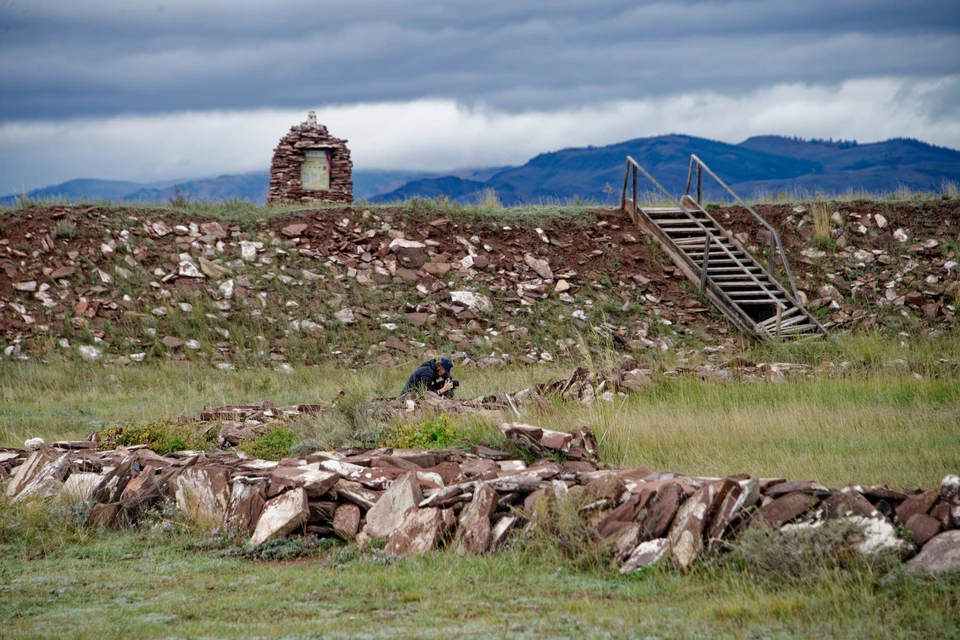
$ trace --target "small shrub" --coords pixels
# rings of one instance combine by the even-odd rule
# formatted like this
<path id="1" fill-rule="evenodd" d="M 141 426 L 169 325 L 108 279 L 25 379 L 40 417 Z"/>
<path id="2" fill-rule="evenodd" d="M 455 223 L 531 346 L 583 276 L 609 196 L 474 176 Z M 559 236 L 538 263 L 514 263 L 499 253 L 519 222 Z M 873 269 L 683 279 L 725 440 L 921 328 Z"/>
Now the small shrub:
<path id="1" fill-rule="evenodd" d="M 269 428 L 260 436 L 244 440 L 240 445 L 241 450 L 249 456 L 259 459 L 268 460 L 279 460 L 285 457 L 289 457 L 291 449 L 297 444 L 296 434 L 286 426 L 274 426 Z"/>
<path id="2" fill-rule="evenodd" d="M 412 448 L 429 449 L 449 447 L 464 439 L 465 435 L 447 416 L 442 416 L 426 420 L 417 425 L 411 424 L 404 424 L 396 428 L 387 439 L 387 446 L 398 448 Z"/>
<path id="3" fill-rule="evenodd" d="M 52 231 L 52 237 L 55 239 L 59 238 L 68 239 L 72 239 L 76 237 L 78 229 L 76 224 L 71 220 L 64 219 L 57 222 Z"/>
<path id="4" fill-rule="evenodd" d="M 204 426 L 187 423 L 179 423 L 169 419 L 145 423 L 124 423 L 110 425 L 100 431 L 101 441 L 99 445 L 100 450 L 109 450 L 121 446 L 146 445 L 160 456 L 174 451 L 189 450 L 209 451 L 217 448 L 217 431 L 212 429 L 205 433 Z"/>

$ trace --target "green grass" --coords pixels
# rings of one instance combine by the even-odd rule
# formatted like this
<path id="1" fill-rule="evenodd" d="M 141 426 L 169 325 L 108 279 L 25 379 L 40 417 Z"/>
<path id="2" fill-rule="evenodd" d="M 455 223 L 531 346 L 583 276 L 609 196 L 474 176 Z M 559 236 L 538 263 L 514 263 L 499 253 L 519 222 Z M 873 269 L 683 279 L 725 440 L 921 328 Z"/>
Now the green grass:
<path id="1" fill-rule="evenodd" d="M 743 354 L 759 362 L 797 362 L 820 365 L 815 374 L 797 376 L 780 383 L 740 380 L 735 368 L 726 382 L 654 374 L 650 385 L 638 392 L 588 406 L 556 401 L 553 413 L 524 412 L 521 420 L 560 431 L 590 425 L 601 440 L 603 457 L 611 464 L 718 477 L 736 473 L 813 480 L 837 487 L 852 483 L 887 483 L 896 488 L 937 486 L 943 475 L 960 471 L 960 392 L 958 340 L 950 335 L 936 339 L 917 339 L 901 347 L 897 341 L 876 336 L 851 337 L 821 343 L 761 346 Z M 300 439 L 319 446 L 344 445 L 358 432 L 366 445 L 379 443 L 399 423 L 374 416 L 364 409 L 367 399 L 396 395 L 416 361 L 394 366 L 351 369 L 341 366 L 295 367 L 292 375 L 266 369 L 221 371 L 208 367 L 178 367 L 171 364 L 110 368 L 79 363 L 54 365 L 6 362 L 0 365 L 0 446 L 21 446 L 26 437 L 81 438 L 109 422 L 150 421 L 200 412 L 205 407 L 268 400 L 283 404 L 339 402 L 340 411 L 327 418 L 301 421 L 296 430 Z M 463 397 L 521 389 L 554 378 L 566 377 L 578 362 L 559 362 L 548 365 L 457 370 Z M 456 419 L 470 440 L 496 440 L 495 423 L 516 418 L 507 414 Z M 593 355 L 589 364 L 595 368 L 616 360 L 615 353 Z"/>
<path id="2" fill-rule="evenodd" d="M 548 534 L 534 535 L 491 557 L 459 557 L 447 552 L 393 562 L 376 552 L 363 557 L 353 545 L 304 545 L 307 555 L 284 561 L 255 561 L 200 527 L 163 513 L 126 532 L 96 532 L 76 524 L 83 511 L 35 504 L 0 508 L 0 609 L 3 637 L 549 637 L 856 637 L 861 638 L 960 637 L 960 576 L 913 577 L 894 566 L 812 555 L 781 572 L 769 540 L 745 538 L 728 554 L 702 562 L 685 574 L 666 566 L 623 577 L 598 554 L 559 547 Z M 728 383 L 655 374 L 650 385 L 627 397 L 583 407 L 556 399 L 551 412 L 523 414 L 523 420 L 559 431 L 588 424 L 599 434 L 603 458 L 618 466 L 640 466 L 706 476 L 734 473 L 814 479 L 833 487 L 852 482 L 935 488 L 943 475 L 960 471 L 960 392 L 956 337 L 912 341 L 902 348 L 896 338 L 851 337 L 815 344 L 761 346 L 741 354 L 756 361 L 855 362 L 849 367 L 824 367 L 815 375 L 776 382 L 732 379 Z M 84 437 L 99 424 L 118 420 L 151 421 L 216 405 L 271 399 L 279 404 L 332 401 L 344 389 L 335 418 L 301 422 L 292 429 L 302 441 L 350 440 L 359 424 L 381 439 L 391 426 L 362 410 L 368 398 L 396 394 L 414 363 L 352 370 L 343 366 L 297 367 L 290 375 L 263 368 L 226 372 L 207 367 L 107 367 L 78 364 L 0 363 L 0 445 L 21 446 L 25 437 Z M 457 370 L 465 396 L 514 390 L 570 372 L 574 361 L 541 366 Z M 451 432 L 496 443 L 495 423 L 510 416 L 453 417 Z M 617 358 L 613 353 L 594 353 L 589 363 L 596 368 Z M 541 532 L 573 525 L 546 522 Z"/>
<path id="3" fill-rule="evenodd" d="M 380 555 L 360 556 L 354 547 L 342 546 L 292 561 L 266 563 L 228 557 L 211 550 L 184 551 L 198 541 L 198 534 L 135 532 L 103 533 L 40 555 L 20 542 L 2 544 L 4 560 L 0 575 L 0 616 L 4 621 L 3 637 L 433 637 L 813 637 L 957 637 L 960 584 L 958 577 L 920 578 L 871 570 L 867 565 L 844 571 L 824 569 L 805 581 L 756 572 L 734 558 L 700 566 L 687 575 L 664 567 L 625 577 L 608 567 L 575 572 L 555 549 L 518 547 L 491 557 L 461 557 L 444 553 L 390 563 Z"/>

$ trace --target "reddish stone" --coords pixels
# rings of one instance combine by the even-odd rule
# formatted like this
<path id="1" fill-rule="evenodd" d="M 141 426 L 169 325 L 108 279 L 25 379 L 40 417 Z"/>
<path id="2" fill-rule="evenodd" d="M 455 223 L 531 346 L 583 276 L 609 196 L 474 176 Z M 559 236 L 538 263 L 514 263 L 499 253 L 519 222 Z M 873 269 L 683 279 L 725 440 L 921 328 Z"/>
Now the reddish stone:
<path id="1" fill-rule="evenodd" d="M 941 526 L 941 522 L 934 518 L 925 514 L 917 513 L 910 517 L 903 527 L 912 533 L 917 546 L 921 547 L 930 539 L 939 533 Z"/>
<path id="2" fill-rule="evenodd" d="M 477 554 L 486 552 L 490 546 L 491 536 L 491 524 L 490 519 L 496 510 L 499 497 L 496 491 L 485 483 L 479 482 L 476 488 L 471 502 L 462 512 L 453 545 L 456 552 L 460 554 Z"/>
<path id="3" fill-rule="evenodd" d="M 354 539 L 358 533 L 361 517 L 360 508 L 353 504 L 347 503 L 338 506 L 335 511 L 332 524 L 333 528 L 337 535 L 344 539 L 349 541 Z"/>
<path id="4" fill-rule="evenodd" d="M 424 508 L 422 509 L 411 509 L 395 531 L 391 535 L 385 547 L 386 552 L 393 555 L 419 555 L 436 549 L 456 520 L 451 510 L 444 510 L 436 508 Z"/>
<path id="5" fill-rule="evenodd" d="M 644 541 L 662 537 L 668 530 L 673 521 L 679 507 L 682 490 L 678 483 L 668 482 L 659 487 L 649 500 L 647 506 L 641 509 L 637 517 L 641 528 L 640 533 L 640 540 Z"/>
<path id="6" fill-rule="evenodd" d="M 926 491 L 907 497 L 895 510 L 898 521 L 905 524 L 914 514 L 925 514 L 929 512 L 939 496 L 939 492 L 935 491 Z"/>
<path id="7" fill-rule="evenodd" d="M 233 480 L 231 494 L 223 517 L 222 529 L 229 532 L 234 530 L 246 535 L 252 534 L 255 529 L 266 502 L 265 490 L 266 482 L 241 477 Z"/>
<path id="8" fill-rule="evenodd" d="M 805 513 L 819 501 L 815 495 L 799 492 L 794 492 L 782 496 L 760 509 L 760 514 L 767 525 L 773 528 L 777 528 Z"/>
<path id="9" fill-rule="evenodd" d="M 415 326 L 422 326 L 426 324 L 428 320 L 429 316 L 427 313 L 407 313 L 406 315 L 408 322 Z"/>

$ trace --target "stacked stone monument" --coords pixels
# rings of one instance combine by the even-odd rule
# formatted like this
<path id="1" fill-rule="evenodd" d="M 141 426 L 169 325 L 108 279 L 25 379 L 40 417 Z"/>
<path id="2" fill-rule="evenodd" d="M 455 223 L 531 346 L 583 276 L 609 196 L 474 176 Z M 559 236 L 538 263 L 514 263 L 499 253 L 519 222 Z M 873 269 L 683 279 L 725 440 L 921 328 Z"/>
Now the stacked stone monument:
<path id="1" fill-rule="evenodd" d="M 315 112 L 310 111 L 306 121 L 292 127 L 289 133 L 281 139 L 275 150 L 271 168 L 271 177 L 268 204 L 277 205 L 309 203 L 340 203 L 349 204 L 353 203 L 352 182 L 352 163 L 346 141 L 330 135 L 326 127 L 317 123 Z"/>

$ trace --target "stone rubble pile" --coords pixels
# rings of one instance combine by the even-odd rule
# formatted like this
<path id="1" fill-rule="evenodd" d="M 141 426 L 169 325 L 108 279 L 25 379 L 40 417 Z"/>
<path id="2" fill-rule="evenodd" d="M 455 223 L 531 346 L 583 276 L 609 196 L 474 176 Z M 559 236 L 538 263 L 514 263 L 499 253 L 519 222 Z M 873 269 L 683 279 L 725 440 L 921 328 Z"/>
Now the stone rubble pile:
<path id="1" fill-rule="evenodd" d="M 89 524 L 118 529 L 134 524 L 150 510 L 168 501 L 193 520 L 248 538 L 252 547 L 280 537 L 310 535 L 355 540 L 363 550 L 374 540 L 384 541 L 387 554 L 414 555 L 445 548 L 459 554 L 493 553 L 535 520 L 542 505 L 576 496 L 581 514 L 595 526 L 625 573 L 667 559 L 686 569 L 703 554 L 716 552 L 750 525 L 785 530 L 817 527 L 832 519 L 849 523 L 861 530 L 860 550 L 867 554 L 888 548 L 909 561 L 908 567 L 919 570 L 960 569 L 960 477 L 945 476 L 938 491 L 897 492 L 882 485 L 829 489 L 814 482 L 737 475 L 724 478 L 693 477 L 644 469 L 601 469 L 595 461 L 597 442 L 589 427 L 562 433 L 520 423 L 503 423 L 498 428 L 509 439 L 537 454 L 553 454 L 530 463 L 483 444 L 464 451 L 451 448 L 435 450 L 356 448 L 318 452 L 277 462 L 239 458 L 226 451 L 208 454 L 185 451 L 161 456 L 141 446 L 98 452 L 90 442 L 60 442 L 31 451 L 0 449 L 0 472 L 6 478 L 5 498 L 13 503 L 41 499 L 90 504 Z M 910 536 L 897 537 L 899 526 Z"/>

